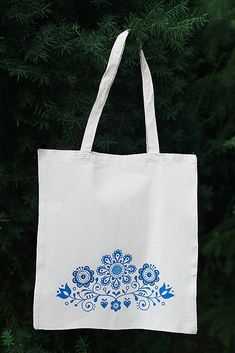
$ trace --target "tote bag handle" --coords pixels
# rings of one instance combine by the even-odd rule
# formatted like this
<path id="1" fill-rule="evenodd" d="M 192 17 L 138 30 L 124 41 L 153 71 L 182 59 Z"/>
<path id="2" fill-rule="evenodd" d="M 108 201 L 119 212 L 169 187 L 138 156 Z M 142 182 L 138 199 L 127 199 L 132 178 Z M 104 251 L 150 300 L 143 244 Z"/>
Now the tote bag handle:
<path id="1" fill-rule="evenodd" d="M 91 152 L 99 120 L 101 115 L 113 82 L 114 80 L 121 60 L 129 30 L 126 30 L 118 35 L 111 51 L 111 52 L 106 70 L 101 80 L 97 96 L 89 117 L 86 127 L 81 146 L 81 151 L 87 152 Z M 146 134 L 146 145 L 147 153 L 159 153 L 159 143 L 156 123 L 154 101 L 154 93 L 152 79 L 150 71 L 142 49 L 140 49 L 140 59 L 143 90 Z"/>

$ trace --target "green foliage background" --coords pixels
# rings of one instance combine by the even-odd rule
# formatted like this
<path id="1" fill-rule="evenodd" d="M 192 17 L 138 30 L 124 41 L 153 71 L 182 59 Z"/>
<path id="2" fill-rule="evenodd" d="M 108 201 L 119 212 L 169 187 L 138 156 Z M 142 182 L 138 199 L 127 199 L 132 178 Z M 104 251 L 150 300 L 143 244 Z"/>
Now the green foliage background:
<path id="1" fill-rule="evenodd" d="M 1 260 L 0 323 L 2 331 L 1 351 L 11 353 L 33 353 L 58 352 L 97 353 L 116 352 L 155 353 L 234 352 L 235 340 L 234 260 L 235 248 L 235 225 L 234 190 L 235 168 L 234 161 L 235 135 L 234 130 L 235 102 L 235 4 L 233 0 L 184 1 L 136 0 L 60 0 L 56 1 L 38 0 L 1 0 L 0 69 L 0 193 L 0 248 Z M 37 181 L 37 148 L 79 149 L 86 122 L 115 37 L 126 28 L 132 28 L 121 66 L 101 120 L 94 147 L 96 151 L 124 154 L 145 152 L 145 139 L 142 97 L 137 38 L 141 41 L 152 73 L 155 87 L 157 118 L 162 152 L 196 153 L 199 163 L 199 254 L 198 305 L 199 332 L 196 336 L 173 334 L 140 330 L 120 331 L 85 330 L 57 331 L 35 331 L 32 326 L 32 310 L 35 273 L 38 186 Z"/>

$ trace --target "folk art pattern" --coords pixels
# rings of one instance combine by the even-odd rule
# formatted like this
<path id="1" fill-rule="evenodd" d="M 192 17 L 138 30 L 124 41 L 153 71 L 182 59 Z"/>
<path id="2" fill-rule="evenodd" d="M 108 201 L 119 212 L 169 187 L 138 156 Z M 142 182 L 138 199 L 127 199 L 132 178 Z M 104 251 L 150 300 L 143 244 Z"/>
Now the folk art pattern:
<path id="1" fill-rule="evenodd" d="M 59 287 L 55 296 L 65 301 L 65 305 L 73 305 L 87 312 L 95 310 L 98 305 L 105 309 L 109 308 L 115 312 L 117 312 L 124 308 L 127 309 L 135 306 L 139 309 L 144 311 L 154 307 L 158 304 L 165 305 L 165 301 L 175 296 L 174 291 L 171 286 L 164 282 L 159 286 L 160 277 L 160 273 L 156 266 L 152 264 L 146 263 L 139 268 L 132 264 L 132 255 L 128 254 L 123 254 L 123 250 L 117 249 L 110 255 L 106 255 L 102 256 L 101 261 L 102 265 L 98 266 L 96 272 L 87 265 L 76 268 L 72 273 L 71 286 L 67 282 Z"/>

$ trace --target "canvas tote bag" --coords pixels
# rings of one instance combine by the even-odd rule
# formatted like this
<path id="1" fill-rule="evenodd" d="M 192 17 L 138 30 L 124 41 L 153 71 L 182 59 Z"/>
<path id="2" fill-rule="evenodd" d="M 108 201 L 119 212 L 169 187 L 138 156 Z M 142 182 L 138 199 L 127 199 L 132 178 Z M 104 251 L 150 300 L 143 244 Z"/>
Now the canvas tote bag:
<path id="1" fill-rule="evenodd" d="M 147 152 L 133 155 L 118 155 L 92 152 L 92 147 L 98 122 L 120 62 L 128 33 L 128 29 L 118 36 L 112 49 L 106 70 L 101 81 L 97 97 L 88 121 L 80 150 L 64 150 L 38 149 L 39 175 L 39 220 L 37 244 L 36 279 L 34 297 L 34 328 L 50 330 L 84 328 L 113 329 L 146 329 L 195 334 L 197 330 L 196 311 L 197 244 L 197 162 L 195 154 L 160 153 L 155 116 L 153 86 L 150 71 L 142 50 L 140 52 L 147 144 Z"/>

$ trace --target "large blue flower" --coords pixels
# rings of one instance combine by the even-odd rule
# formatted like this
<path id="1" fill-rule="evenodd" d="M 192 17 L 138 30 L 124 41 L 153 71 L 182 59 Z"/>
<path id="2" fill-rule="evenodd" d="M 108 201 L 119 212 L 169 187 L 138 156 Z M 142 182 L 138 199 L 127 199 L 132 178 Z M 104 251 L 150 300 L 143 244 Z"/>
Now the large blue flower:
<path id="1" fill-rule="evenodd" d="M 94 280 L 94 271 L 90 269 L 89 265 L 84 267 L 79 267 L 74 271 L 73 272 L 73 280 L 72 278 L 73 283 L 76 283 L 78 287 L 83 287 L 81 286 L 88 287 Z"/>
<path id="2" fill-rule="evenodd" d="M 142 280 L 145 285 L 149 285 L 152 286 L 157 282 L 159 281 L 159 276 L 158 278 L 159 272 L 158 270 L 157 270 L 155 265 L 145 263 L 142 268 L 139 269 L 139 279 Z"/>
<path id="3" fill-rule="evenodd" d="M 112 256 L 108 255 L 104 255 L 101 259 L 103 265 L 97 268 L 97 274 L 103 276 L 101 280 L 102 285 L 109 285 L 111 281 L 112 289 L 118 289 L 122 281 L 125 285 L 126 284 L 130 283 L 131 279 L 130 275 L 136 271 L 136 266 L 129 264 L 132 260 L 132 256 L 129 254 L 124 255 L 120 249 L 118 249 L 113 252 Z"/>

